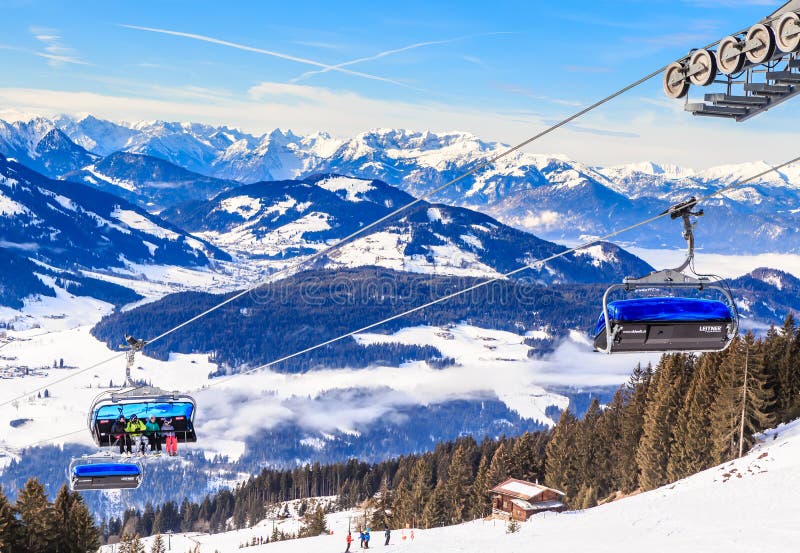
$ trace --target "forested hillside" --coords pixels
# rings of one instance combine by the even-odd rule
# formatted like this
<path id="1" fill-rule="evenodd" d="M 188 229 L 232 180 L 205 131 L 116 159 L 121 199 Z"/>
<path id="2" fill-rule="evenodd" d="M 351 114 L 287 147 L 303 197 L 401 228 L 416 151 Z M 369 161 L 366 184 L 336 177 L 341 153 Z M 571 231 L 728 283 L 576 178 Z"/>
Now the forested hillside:
<path id="1" fill-rule="evenodd" d="M 266 286 L 216 311 L 214 317 L 203 318 L 193 324 L 191 332 L 176 332 L 148 348 L 147 354 L 164 360 L 170 352 L 192 353 L 211 352 L 216 361 L 235 369 L 243 365 L 264 363 L 340 335 L 474 284 L 481 279 L 414 274 L 369 267 L 333 272 L 309 271 Z M 444 325 L 461 321 L 478 326 L 522 333 L 548 325 L 558 335 L 569 328 L 590 328 L 602 287 L 571 285 L 551 287 L 514 281 L 500 281 L 382 326 L 379 330 L 386 332 L 413 325 Z M 129 311 L 115 313 L 102 320 L 92 331 L 95 336 L 111 345 L 117 344 L 124 334 L 147 337 L 158 334 L 224 300 L 229 296 L 189 292 L 173 295 Z M 351 340 L 345 340 L 274 367 L 278 371 L 295 372 L 319 366 L 341 366 L 362 367 L 378 361 L 392 362 L 440 357 L 433 350 L 395 346 L 363 348 Z"/>

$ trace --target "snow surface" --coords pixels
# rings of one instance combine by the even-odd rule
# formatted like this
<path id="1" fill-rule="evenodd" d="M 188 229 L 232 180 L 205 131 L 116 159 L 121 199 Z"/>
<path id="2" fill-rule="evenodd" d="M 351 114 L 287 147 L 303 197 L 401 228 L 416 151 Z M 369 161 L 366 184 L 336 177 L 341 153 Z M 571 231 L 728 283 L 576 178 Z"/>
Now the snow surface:
<path id="1" fill-rule="evenodd" d="M 424 530 L 415 528 L 413 542 L 408 529 L 393 529 L 390 551 L 405 553 L 436 551 L 443 553 L 483 553 L 497 551 L 513 553 L 547 552 L 650 553 L 702 552 L 707 553 L 794 553 L 800 549 L 800 527 L 797 523 L 796 497 L 800 482 L 800 420 L 759 435 L 759 444 L 742 458 L 710 469 L 669 485 L 587 510 L 537 514 L 522 525 L 517 533 L 508 534 L 506 523 L 498 520 L 479 520 L 454 526 Z M 332 534 L 249 547 L 245 551 L 257 553 L 343 552 L 348 524 L 359 520 L 360 510 L 330 514 L 325 517 Z M 271 533 L 273 521 L 268 518 L 252 528 L 212 535 L 200 534 L 172 535 L 173 550 L 182 551 L 198 546 L 200 553 L 234 553 L 254 536 L 266 536 Z M 382 530 L 373 528 L 372 549 L 384 550 Z M 112 546 L 105 546 L 102 553 L 114 553 Z M 298 525 L 294 516 L 285 528 Z M 152 537 L 143 540 L 149 550 Z"/>
<path id="2" fill-rule="evenodd" d="M 23 205 L 16 202 L 4 195 L 0 194 L 0 215 L 9 217 L 21 214 L 29 213 L 29 210 Z"/>
<path id="3" fill-rule="evenodd" d="M 145 233 L 162 239 L 177 240 L 180 236 L 179 234 L 155 224 L 152 220 L 145 216 L 134 211 L 121 209 L 117 208 L 112 212 L 111 216 L 131 228 L 141 231 Z"/>
<path id="4" fill-rule="evenodd" d="M 242 195 L 224 199 L 220 203 L 219 209 L 232 214 L 237 214 L 246 220 L 251 218 L 258 213 L 262 206 L 260 199 Z M 292 206 L 290 204 L 287 209 Z M 285 212 L 284 210 L 281 214 Z"/>
<path id="5" fill-rule="evenodd" d="M 375 189 L 370 180 L 366 180 L 348 177 L 333 177 L 316 182 L 316 185 L 329 191 L 334 192 L 344 191 L 347 200 L 353 202 L 365 201 L 359 195 Z"/>
<path id="6" fill-rule="evenodd" d="M 500 489 L 522 495 L 531 498 L 541 493 L 545 488 L 539 486 L 527 484 L 520 482 L 512 481 L 498 488 Z"/>
<path id="7" fill-rule="evenodd" d="M 574 255 L 581 256 L 587 256 L 591 258 L 591 264 L 596 267 L 600 267 L 604 264 L 614 264 L 619 262 L 619 260 L 613 252 L 607 251 L 605 246 L 601 244 L 590 246 L 576 251 Z"/>

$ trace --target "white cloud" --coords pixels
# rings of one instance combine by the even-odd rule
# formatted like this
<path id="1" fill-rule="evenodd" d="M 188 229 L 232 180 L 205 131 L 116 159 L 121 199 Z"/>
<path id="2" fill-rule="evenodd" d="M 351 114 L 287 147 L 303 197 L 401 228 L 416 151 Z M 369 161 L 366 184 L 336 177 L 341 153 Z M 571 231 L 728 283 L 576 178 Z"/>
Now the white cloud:
<path id="1" fill-rule="evenodd" d="M 43 43 L 44 47 L 44 51 L 34 51 L 33 54 L 46 59 L 51 66 L 58 67 L 66 64 L 89 65 L 88 63 L 79 58 L 77 52 L 64 44 L 62 38 L 57 30 L 43 27 L 32 27 L 29 29 L 35 39 Z"/>
<path id="2" fill-rule="evenodd" d="M 530 212 L 522 219 L 521 224 L 524 227 L 532 231 L 537 230 L 548 230 L 556 226 L 559 222 L 559 213 L 549 210 L 542 210 L 544 211 L 534 213 Z"/>

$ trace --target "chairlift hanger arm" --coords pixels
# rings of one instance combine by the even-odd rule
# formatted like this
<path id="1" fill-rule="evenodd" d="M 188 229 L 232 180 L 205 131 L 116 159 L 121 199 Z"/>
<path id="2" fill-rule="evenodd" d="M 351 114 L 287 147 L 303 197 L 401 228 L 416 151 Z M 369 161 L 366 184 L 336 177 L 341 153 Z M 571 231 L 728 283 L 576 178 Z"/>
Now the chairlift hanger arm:
<path id="1" fill-rule="evenodd" d="M 697 286 L 701 290 L 707 279 L 684 274 L 683 271 L 691 266 L 694 258 L 695 248 L 694 230 L 695 222 L 692 218 L 704 215 L 704 210 L 693 210 L 699 202 L 698 198 L 693 197 L 688 200 L 676 204 L 661 213 L 670 215 L 671 220 L 682 218 L 683 230 L 683 237 L 687 243 L 687 254 L 685 260 L 677 268 L 655 271 L 641 278 L 624 278 L 624 284 L 630 289 L 641 284 L 649 285 L 660 284 L 667 284 L 672 285 L 679 284 Z"/>
<path id="2" fill-rule="evenodd" d="M 143 349 L 147 342 L 142 339 L 137 339 L 129 335 L 125 335 L 125 340 L 128 345 L 129 349 L 126 354 L 127 358 L 125 380 L 127 386 L 134 386 L 131 376 L 131 370 L 135 361 L 135 354 Z"/>

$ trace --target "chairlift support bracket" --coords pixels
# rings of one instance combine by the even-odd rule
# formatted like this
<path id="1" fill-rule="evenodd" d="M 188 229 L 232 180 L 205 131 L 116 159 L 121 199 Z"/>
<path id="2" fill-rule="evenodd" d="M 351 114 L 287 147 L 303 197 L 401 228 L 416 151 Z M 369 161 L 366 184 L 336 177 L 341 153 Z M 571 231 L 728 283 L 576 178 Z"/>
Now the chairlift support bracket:
<path id="1" fill-rule="evenodd" d="M 673 99 L 685 99 L 684 110 L 694 115 L 727 118 L 742 122 L 762 113 L 800 94 L 800 0 L 789 0 L 777 10 L 748 28 L 740 30 L 722 39 L 709 49 L 694 49 L 667 67 L 664 74 L 663 83 L 665 94 Z M 704 94 L 700 101 L 688 99 L 693 86 L 711 90 L 711 94 Z"/>

